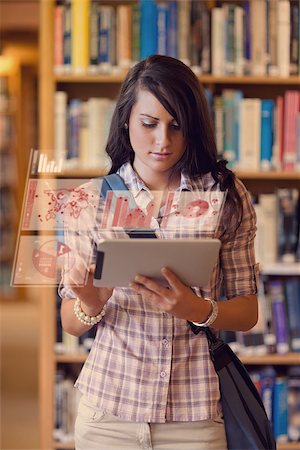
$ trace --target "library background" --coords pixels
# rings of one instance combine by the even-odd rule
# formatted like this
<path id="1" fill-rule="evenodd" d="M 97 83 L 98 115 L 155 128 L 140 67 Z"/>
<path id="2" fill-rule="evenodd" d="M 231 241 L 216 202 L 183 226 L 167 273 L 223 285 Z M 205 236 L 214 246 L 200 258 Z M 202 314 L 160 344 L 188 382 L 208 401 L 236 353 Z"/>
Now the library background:
<path id="1" fill-rule="evenodd" d="M 87 0 L 0 0 L 0 7 L 0 138 L 0 212 L 1 364 L 1 449 L 72 449 L 74 417 L 77 399 L 73 384 L 90 348 L 93 337 L 92 333 L 79 339 L 62 332 L 58 312 L 59 302 L 55 287 L 9 287 L 25 187 L 30 150 L 38 149 L 51 161 L 63 161 L 63 170 L 56 179 L 87 178 L 103 175 L 107 166 L 105 143 L 115 99 L 126 72 L 133 63 L 153 53 L 167 54 L 178 58 L 190 65 L 204 85 L 214 123 L 219 155 L 226 158 L 250 191 L 258 218 L 256 249 L 261 268 L 259 296 L 260 318 L 254 329 L 246 333 L 223 333 L 247 367 L 258 388 L 273 426 L 280 450 L 300 449 L 300 255 L 299 232 L 300 202 L 300 36 L 299 0 L 179 0 L 175 1 Z"/>

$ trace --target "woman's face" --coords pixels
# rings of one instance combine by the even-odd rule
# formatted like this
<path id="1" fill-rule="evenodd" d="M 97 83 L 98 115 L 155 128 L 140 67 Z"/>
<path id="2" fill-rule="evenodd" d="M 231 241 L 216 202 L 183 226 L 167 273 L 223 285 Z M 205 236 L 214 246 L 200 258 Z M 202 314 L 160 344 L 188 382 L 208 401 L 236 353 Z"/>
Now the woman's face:
<path id="1" fill-rule="evenodd" d="M 134 168 L 143 179 L 143 173 L 156 175 L 165 173 L 168 176 L 172 168 L 181 159 L 186 147 L 186 143 L 179 125 L 152 93 L 145 90 L 140 90 L 138 94 L 137 101 L 132 109 L 129 121 L 129 134 L 131 145 L 135 153 L 134 162 Z"/>

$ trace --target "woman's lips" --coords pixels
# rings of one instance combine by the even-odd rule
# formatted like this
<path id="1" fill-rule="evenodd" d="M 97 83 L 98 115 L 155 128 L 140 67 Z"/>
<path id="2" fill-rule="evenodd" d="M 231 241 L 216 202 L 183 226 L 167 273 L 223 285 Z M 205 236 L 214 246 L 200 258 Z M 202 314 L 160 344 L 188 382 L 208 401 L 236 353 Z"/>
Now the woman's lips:
<path id="1" fill-rule="evenodd" d="M 164 160 L 171 156 L 171 153 L 159 153 L 151 152 L 151 154 L 155 159 L 160 160 Z"/>

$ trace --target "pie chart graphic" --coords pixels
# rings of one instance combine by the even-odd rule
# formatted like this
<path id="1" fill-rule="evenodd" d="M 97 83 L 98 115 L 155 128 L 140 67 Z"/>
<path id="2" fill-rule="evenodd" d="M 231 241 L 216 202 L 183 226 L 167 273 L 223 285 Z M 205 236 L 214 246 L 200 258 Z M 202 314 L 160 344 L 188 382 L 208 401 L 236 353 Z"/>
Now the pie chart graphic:
<path id="1" fill-rule="evenodd" d="M 75 258 L 72 256 L 72 252 L 70 248 L 64 243 L 54 239 L 52 239 L 43 243 L 38 249 L 34 249 L 32 256 L 33 264 L 36 270 L 42 275 L 48 278 L 53 280 L 53 281 L 57 279 L 58 274 L 63 267 L 65 271 L 70 270 L 73 266 L 75 262 Z"/>

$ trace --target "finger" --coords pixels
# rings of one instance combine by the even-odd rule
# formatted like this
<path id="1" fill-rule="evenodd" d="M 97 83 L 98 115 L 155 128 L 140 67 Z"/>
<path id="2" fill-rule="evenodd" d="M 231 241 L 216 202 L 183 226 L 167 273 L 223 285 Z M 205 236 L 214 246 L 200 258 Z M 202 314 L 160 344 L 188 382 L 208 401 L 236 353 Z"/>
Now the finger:
<path id="1" fill-rule="evenodd" d="M 164 297 L 168 298 L 170 294 L 170 290 L 167 288 L 158 283 L 152 279 L 139 274 L 138 273 L 135 277 L 135 281 L 140 284 L 144 286 L 149 290 L 163 297 Z"/>
<path id="2" fill-rule="evenodd" d="M 165 267 L 161 269 L 161 272 L 164 277 L 168 282 L 171 288 L 177 291 L 181 290 L 180 291 L 184 288 L 186 288 L 186 285 L 180 280 L 176 274 L 166 267 Z"/>

